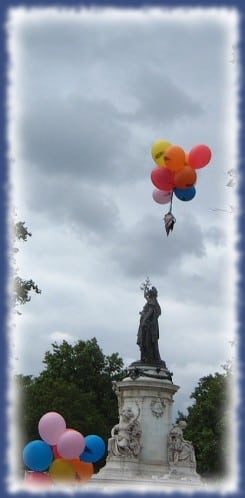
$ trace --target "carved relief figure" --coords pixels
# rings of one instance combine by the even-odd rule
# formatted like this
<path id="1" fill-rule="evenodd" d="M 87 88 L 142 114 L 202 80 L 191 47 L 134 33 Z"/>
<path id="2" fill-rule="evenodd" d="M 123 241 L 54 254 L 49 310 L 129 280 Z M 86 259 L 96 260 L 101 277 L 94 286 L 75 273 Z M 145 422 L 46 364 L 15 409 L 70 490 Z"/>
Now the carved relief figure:
<path id="1" fill-rule="evenodd" d="M 154 416 L 159 417 L 163 415 L 165 406 L 164 401 L 159 398 L 155 399 L 154 398 L 151 402 L 151 409 Z"/>
<path id="2" fill-rule="evenodd" d="M 131 408 L 129 407 L 123 409 L 120 414 L 119 423 L 115 425 L 112 429 L 111 433 L 111 437 L 108 442 L 108 449 L 109 455 L 122 456 L 136 456 L 139 454 L 141 447 L 141 428 L 138 419 L 140 411 L 138 406 L 138 412 L 136 416 L 134 414 Z"/>
<path id="3" fill-rule="evenodd" d="M 158 347 L 159 331 L 158 318 L 161 314 L 161 308 L 158 302 L 157 297 L 158 293 L 156 287 L 151 287 L 151 290 L 145 285 L 144 292 L 144 296 L 147 302 L 140 313 L 141 316 L 140 321 L 137 338 L 137 343 L 139 346 L 141 353 L 141 361 L 145 363 L 155 363 L 161 361 L 161 359 Z"/>
<path id="4" fill-rule="evenodd" d="M 194 464 L 196 463 L 195 454 L 193 446 L 191 442 L 184 439 L 183 432 L 187 425 L 187 423 L 183 420 L 182 420 L 172 428 L 168 436 L 168 459 L 170 464 L 176 464 L 183 461 L 188 462 Z"/>

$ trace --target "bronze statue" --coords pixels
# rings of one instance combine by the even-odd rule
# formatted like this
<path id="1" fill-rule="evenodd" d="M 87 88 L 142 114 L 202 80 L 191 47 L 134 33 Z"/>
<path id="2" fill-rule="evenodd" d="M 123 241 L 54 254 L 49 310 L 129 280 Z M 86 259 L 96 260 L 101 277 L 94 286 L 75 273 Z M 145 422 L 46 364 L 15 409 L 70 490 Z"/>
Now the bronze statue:
<path id="1" fill-rule="evenodd" d="M 137 338 L 137 343 L 139 346 L 141 353 L 141 362 L 146 363 L 158 363 L 162 361 L 160 355 L 158 347 L 159 331 L 158 318 L 161 314 L 161 309 L 157 299 L 158 294 L 156 288 L 154 287 L 149 288 L 149 278 L 144 285 L 140 288 L 144 291 L 144 296 L 147 301 L 143 309 L 140 313 L 141 316 L 140 321 Z"/>

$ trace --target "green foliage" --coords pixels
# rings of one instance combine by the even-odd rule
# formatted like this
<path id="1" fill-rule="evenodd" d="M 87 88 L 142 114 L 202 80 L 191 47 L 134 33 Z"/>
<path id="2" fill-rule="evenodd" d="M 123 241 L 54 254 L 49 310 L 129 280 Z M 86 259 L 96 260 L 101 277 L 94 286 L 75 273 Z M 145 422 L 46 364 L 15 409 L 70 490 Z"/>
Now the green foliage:
<path id="1" fill-rule="evenodd" d="M 228 470 L 227 463 L 229 452 L 228 436 L 229 428 L 229 388 L 232 378 L 232 374 L 228 369 L 224 374 L 218 373 L 206 376 L 200 379 L 198 385 L 190 397 L 194 401 L 193 405 L 188 408 L 188 414 L 186 416 L 179 412 L 177 421 L 182 419 L 187 421 L 187 427 L 185 430 L 184 436 L 187 440 L 191 440 L 194 446 L 197 462 L 197 472 L 204 477 L 220 479 L 225 476 Z"/>
<path id="2" fill-rule="evenodd" d="M 30 292 L 33 290 L 36 293 L 40 295 L 41 291 L 32 279 L 27 280 L 23 280 L 22 278 L 15 274 L 13 285 L 13 303 L 14 307 L 25 304 L 31 300 Z M 14 235 L 15 239 L 19 240 L 26 241 L 28 237 L 32 236 L 25 225 L 25 222 L 18 222 L 14 224 Z M 13 251 L 15 254 L 20 250 L 14 246 Z M 15 260 L 14 265 L 15 267 Z M 20 312 L 17 313 L 21 314 Z"/>
<path id="3" fill-rule="evenodd" d="M 116 352 L 109 356 L 104 355 L 95 338 L 85 341 L 81 340 L 72 345 L 64 341 L 60 345 L 56 343 L 52 344 L 52 351 L 46 352 L 43 361 L 45 368 L 38 377 L 24 376 L 20 375 L 16 377 L 16 384 L 20 402 L 18 424 L 20 432 L 23 436 L 22 441 L 22 447 L 29 441 L 40 437 L 38 433 L 38 423 L 42 415 L 50 411 L 56 411 L 64 417 L 68 427 L 78 430 L 85 436 L 91 434 L 97 434 L 106 441 L 110 435 L 110 430 L 118 421 L 117 399 L 112 389 L 112 381 L 122 379 L 125 374 L 122 360 Z M 96 465 L 97 469 L 106 463 L 103 460 Z"/>
<path id="4" fill-rule="evenodd" d="M 15 229 L 15 235 L 17 239 L 21 240 L 26 241 L 28 236 L 32 236 L 33 235 L 29 232 L 28 231 L 27 227 L 25 227 L 25 222 L 17 222 L 14 227 Z"/>
<path id="5" fill-rule="evenodd" d="M 31 296 L 29 294 L 30 291 L 33 290 L 40 295 L 41 291 L 31 278 L 31 280 L 25 280 L 21 279 L 18 275 L 14 279 L 13 298 L 15 307 L 18 304 L 25 304 L 25 303 L 30 301 L 31 300 Z"/>

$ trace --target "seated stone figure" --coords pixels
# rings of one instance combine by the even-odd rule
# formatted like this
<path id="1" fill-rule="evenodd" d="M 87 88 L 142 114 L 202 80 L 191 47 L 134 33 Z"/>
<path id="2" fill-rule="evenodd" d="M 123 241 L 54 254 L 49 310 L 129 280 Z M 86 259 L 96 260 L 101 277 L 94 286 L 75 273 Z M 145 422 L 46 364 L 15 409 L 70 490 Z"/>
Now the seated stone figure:
<path id="1" fill-rule="evenodd" d="M 187 425 L 187 423 L 183 420 L 182 420 L 172 428 L 169 433 L 168 438 L 168 459 L 169 463 L 175 465 L 179 463 L 187 462 L 193 466 L 196 464 L 195 454 L 193 446 L 191 442 L 184 439 L 183 432 Z"/>
<path id="2" fill-rule="evenodd" d="M 135 416 L 131 408 L 126 408 L 121 411 L 119 423 L 115 425 L 112 429 L 111 433 L 111 437 L 108 442 L 108 456 L 114 455 L 115 456 L 138 456 L 141 446 L 140 442 L 141 438 L 141 430 L 140 425 L 137 419 L 139 414 Z"/>

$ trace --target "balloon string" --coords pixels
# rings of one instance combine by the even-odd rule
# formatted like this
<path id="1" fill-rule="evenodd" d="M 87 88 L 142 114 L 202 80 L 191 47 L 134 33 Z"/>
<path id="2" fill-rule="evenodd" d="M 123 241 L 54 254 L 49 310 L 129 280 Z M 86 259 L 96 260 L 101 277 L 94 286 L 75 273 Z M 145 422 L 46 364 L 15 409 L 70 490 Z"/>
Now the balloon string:
<path id="1" fill-rule="evenodd" d="M 170 209 L 169 211 L 172 215 L 172 209 L 173 195 L 173 190 L 172 192 L 170 202 Z"/>

